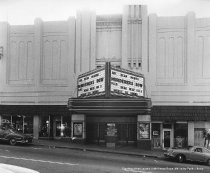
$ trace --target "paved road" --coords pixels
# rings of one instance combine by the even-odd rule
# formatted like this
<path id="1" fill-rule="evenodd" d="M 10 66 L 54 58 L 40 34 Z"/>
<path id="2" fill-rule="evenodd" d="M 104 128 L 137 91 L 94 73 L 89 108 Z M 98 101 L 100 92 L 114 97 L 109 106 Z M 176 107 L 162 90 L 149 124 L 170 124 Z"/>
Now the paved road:
<path id="1" fill-rule="evenodd" d="M 39 171 L 41 173 L 130 173 L 134 172 L 145 173 L 151 173 L 174 172 L 192 172 L 206 172 L 210 172 L 210 167 L 200 164 L 191 163 L 183 164 L 179 164 L 175 162 L 169 161 L 150 158 L 139 157 L 129 156 L 117 154 L 111 154 L 96 152 L 82 151 L 78 150 L 62 149 L 49 148 L 45 147 L 25 146 L 12 146 L 0 144 L 0 163 L 12 164 L 13 165 L 21 166 Z"/>

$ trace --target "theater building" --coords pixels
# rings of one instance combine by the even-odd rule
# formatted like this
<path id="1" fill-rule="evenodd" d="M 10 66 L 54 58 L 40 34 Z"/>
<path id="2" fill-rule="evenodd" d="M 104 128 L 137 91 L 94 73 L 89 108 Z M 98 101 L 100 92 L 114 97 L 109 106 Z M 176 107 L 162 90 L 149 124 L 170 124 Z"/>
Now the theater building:
<path id="1" fill-rule="evenodd" d="M 148 14 L 146 6 L 138 5 L 126 5 L 121 14 L 97 15 L 95 11 L 78 11 L 76 15 L 63 21 L 45 21 L 36 18 L 33 25 L 12 25 L 6 22 L 0 22 L 0 124 L 11 126 L 21 132 L 32 134 L 37 138 L 70 141 L 74 139 L 91 143 L 106 144 L 110 146 L 116 144 L 127 144 L 134 143 L 141 148 L 148 146 L 152 148 L 184 147 L 188 145 L 203 145 L 202 130 L 210 127 L 210 88 L 209 53 L 210 18 L 197 18 L 195 13 L 191 12 L 183 16 L 158 16 L 154 14 Z M 140 79 L 138 86 L 132 88 L 131 82 Z M 110 62 L 109 66 L 105 62 Z"/>

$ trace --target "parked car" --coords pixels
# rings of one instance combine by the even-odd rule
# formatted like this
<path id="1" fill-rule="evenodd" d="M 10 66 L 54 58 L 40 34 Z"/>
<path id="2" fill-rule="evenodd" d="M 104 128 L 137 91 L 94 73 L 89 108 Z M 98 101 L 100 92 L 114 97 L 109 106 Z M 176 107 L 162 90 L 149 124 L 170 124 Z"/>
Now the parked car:
<path id="1" fill-rule="evenodd" d="M 0 126 L 0 141 L 4 141 L 7 142 L 11 145 L 16 145 L 17 143 L 26 144 L 32 144 L 33 142 L 33 137 L 32 135 L 28 135 L 16 132 L 16 131 L 12 129 L 8 129 L 2 128 Z"/>
<path id="2" fill-rule="evenodd" d="M 3 173 L 38 173 L 40 172 L 30 169 L 26 168 L 13 165 L 5 164 L 0 163 L 0 172 Z"/>
<path id="3" fill-rule="evenodd" d="M 164 156 L 167 158 L 171 158 L 176 160 L 181 163 L 187 161 L 192 161 L 203 162 L 210 166 L 210 150 L 207 149 L 207 148 L 199 146 L 191 146 L 185 149 L 168 149 L 167 152 L 164 153 Z"/>

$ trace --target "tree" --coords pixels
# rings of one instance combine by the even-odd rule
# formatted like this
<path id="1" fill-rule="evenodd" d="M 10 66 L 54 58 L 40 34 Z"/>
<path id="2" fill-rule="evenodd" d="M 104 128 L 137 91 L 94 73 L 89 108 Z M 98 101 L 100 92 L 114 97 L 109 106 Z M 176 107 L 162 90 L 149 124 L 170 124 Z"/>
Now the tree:
<path id="1" fill-rule="evenodd" d="M 208 147 L 207 148 L 209 147 L 210 139 L 210 129 L 204 129 L 203 132 L 204 143 L 204 147 Z"/>

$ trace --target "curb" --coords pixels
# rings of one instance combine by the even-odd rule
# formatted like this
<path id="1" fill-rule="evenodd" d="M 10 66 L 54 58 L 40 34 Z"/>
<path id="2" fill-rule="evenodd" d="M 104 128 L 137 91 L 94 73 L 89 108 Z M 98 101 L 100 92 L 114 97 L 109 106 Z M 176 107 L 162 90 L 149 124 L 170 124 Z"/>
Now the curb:
<path id="1" fill-rule="evenodd" d="M 163 157 L 161 156 L 146 154 L 142 154 L 129 152 L 117 151 L 112 151 L 106 150 L 96 149 L 92 148 L 94 149 L 88 148 L 75 147 L 61 146 L 52 145 L 38 144 L 33 144 L 37 146 L 42 146 L 50 148 L 61 148 L 66 149 L 77 150 L 84 151 L 99 152 L 104 153 L 117 154 L 126 155 L 135 156 L 146 157 L 150 158 L 163 159 Z"/>

